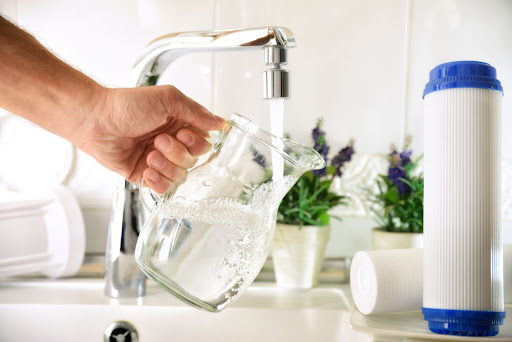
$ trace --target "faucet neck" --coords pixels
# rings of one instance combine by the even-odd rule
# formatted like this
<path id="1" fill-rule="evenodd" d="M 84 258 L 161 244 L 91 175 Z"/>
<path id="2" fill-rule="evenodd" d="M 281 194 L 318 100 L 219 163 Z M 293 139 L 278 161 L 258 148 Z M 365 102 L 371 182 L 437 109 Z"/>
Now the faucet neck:
<path id="1" fill-rule="evenodd" d="M 282 56 L 286 59 L 286 49 L 296 47 L 295 39 L 291 30 L 283 27 L 272 26 L 268 27 L 228 30 L 222 30 L 191 32 L 185 32 L 165 35 L 154 40 L 146 46 L 136 63 L 133 71 L 136 78 L 135 82 L 136 86 L 143 86 L 156 85 L 159 78 L 172 62 L 182 56 L 189 53 L 207 51 L 222 51 L 256 49 L 262 49 L 266 47 L 274 47 L 279 49 L 269 49 L 268 57 L 274 59 Z M 278 52 L 276 56 L 272 52 Z"/>

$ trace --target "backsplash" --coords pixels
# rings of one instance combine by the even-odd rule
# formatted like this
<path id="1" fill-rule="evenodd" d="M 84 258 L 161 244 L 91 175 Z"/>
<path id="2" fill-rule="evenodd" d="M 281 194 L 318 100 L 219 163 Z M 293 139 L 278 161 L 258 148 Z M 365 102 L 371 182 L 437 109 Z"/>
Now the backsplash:
<path id="1" fill-rule="evenodd" d="M 370 247 L 370 230 L 374 225 L 363 191 L 374 186 L 377 173 L 386 173 L 390 144 L 403 145 L 406 134 L 415 137 L 411 146 L 417 156 L 423 152 L 423 106 L 421 95 L 431 68 L 443 62 L 465 59 L 485 61 L 495 66 L 506 93 L 503 99 L 503 130 L 512 126 L 512 98 L 507 90 L 512 83 L 512 2 L 505 0 L 480 1 L 476 0 L 386 0 L 297 2 L 292 0 L 190 0 L 72 1 L 2 0 L 0 10 L 32 33 L 60 57 L 104 85 L 114 87 L 133 86 L 131 68 L 143 46 L 158 36 L 172 32 L 277 25 L 288 27 L 295 33 L 297 47 L 289 52 L 289 63 L 286 67 L 291 73 L 291 98 L 285 105 L 285 130 L 296 140 L 311 143 L 310 133 L 318 117 L 323 117 L 332 152 L 336 151 L 354 137 L 357 154 L 344 172 L 343 179 L 335 183 L 336 190 L 352 198 L 350 206 L 337 209 L 336 213 L 345 217 L 343 221 L 334 223 L 327 256 L 345 256 Z M 23 189 L 63 184 L 70 187 L 79 200 L 87 226 L 87 252 L 103 253 L 112 194 L 117 176 L 66 142 L 9 114 L 0 112 L 0 160 L 5 161 L 0 168 L 0 185 Z M 215 113 L 227 117 L 232 111 L 241 113 L 268 128 L 268 103 L 261 99 L 261 73 L 264 69 L 262 52 L 228 52 L 190 55 L 177 61 L 162 77 L 164 82 L 171 83 Z M 505 238 L 512 242 L 512 135 L 503 133 L 503 207 L 505 222 Z M 21 160 L 17 157 L 21 152 L 30 157 Z M 32 171 L 37 162 L 38 174 Z"/>

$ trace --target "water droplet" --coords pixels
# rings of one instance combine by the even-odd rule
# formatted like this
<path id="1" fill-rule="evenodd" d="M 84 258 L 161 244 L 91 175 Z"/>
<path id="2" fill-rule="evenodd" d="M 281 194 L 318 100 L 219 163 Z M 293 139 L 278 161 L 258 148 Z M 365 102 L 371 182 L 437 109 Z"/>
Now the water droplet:
<path id="1" fill-rule="evenodd" d="M 210 183 L 206 180 L 205 180 L 202 182 L 203 186 L 208 187 L 210 186 Z"/>

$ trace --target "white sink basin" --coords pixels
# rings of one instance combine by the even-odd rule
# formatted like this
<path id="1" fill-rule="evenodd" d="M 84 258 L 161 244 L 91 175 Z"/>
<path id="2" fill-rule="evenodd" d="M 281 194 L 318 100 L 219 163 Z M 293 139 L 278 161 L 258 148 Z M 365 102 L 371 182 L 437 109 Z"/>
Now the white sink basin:
<path id="1" fill-rule="evenodd" d="M 348 285 L 336 286 L 323 286 L 310 290 L 287 290 L 268 283 L 254 283 L 239 300 L 221 313 L 204 312 L 187 306 L 149 282 L 146 296 L 140 299 L 113 300 L 103 296 L 103 279 L 76 279 L 58 280 L 25 279 L 0 282 L 0 341 L 46 341 L 59 342 L 103 341 L 104 329 L 113 321 L 125 320 L 130 322 L 137 328 L 140 342 L 165 341 L 235 341 L 239 342 L 262 341 L 335 341 L 368 342 L 370 337 L 350 329 L 350 312 L 353 305 Z"/>

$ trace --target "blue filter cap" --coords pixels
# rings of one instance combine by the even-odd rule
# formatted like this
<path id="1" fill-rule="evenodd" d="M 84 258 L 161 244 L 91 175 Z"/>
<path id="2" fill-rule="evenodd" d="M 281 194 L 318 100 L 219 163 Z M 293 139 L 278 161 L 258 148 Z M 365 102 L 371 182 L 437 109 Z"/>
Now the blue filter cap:
<path id="1" fill-rule="evenodd" d="M 505 312 L 477 311 L 455 310 L 434 309 L 422 307 L 422 310 L 425 320 L 429 322 L 429 330 L 438 334 L 466 336 L 494 336 L 498 334 L 499 330 L 499 325 L 502 325 L 506 314 Z"/>
<path id="2" fill-rule="evenodd" d="M 490 89 L 500 91 L 503 95 L 503 89 L 501 83 L 496 77 L 496 69 L 489 64 L 483 62 L 473 61 L 458 61 L 441 64 L 430 71 L 429 77 L 429 81 L 426 85 L 423 94 L 423 98 L 429 93 L 441 90 L 453 88 L 479 88 Z"/>

